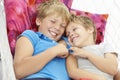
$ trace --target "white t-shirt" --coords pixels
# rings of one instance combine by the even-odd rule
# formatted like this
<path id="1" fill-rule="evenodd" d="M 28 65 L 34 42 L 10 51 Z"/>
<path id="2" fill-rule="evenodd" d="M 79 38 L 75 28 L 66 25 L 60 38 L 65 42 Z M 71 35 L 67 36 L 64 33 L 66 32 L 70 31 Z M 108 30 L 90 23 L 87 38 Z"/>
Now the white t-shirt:
<path id="1" fill-rule="evenodd" d="M 105 76 L 106 79 L 109 80 L 113 80 L 113 76 L 109 75 L 110 74 L 105 73 L 100 70 L 93 64 L 87 59 L 82 58 L 78 58 L 78 64 L 80 69 L 83 69 L 91 72 L 97 74 Z M 90 52 L 98 55 L 102 57 L 104 57 L 104 54 L 108 52 L 116 52 L 111 48 L 112 47 L 107 44 L 104 44 L 102 43 L 98 45 L 92 45 L 84 47 L 82 48 Z M 107 66 L 107 65 L 106 64 L 106 66 Z M 109 67 L 109 66 L 108 65 L 108 67 Z"/>

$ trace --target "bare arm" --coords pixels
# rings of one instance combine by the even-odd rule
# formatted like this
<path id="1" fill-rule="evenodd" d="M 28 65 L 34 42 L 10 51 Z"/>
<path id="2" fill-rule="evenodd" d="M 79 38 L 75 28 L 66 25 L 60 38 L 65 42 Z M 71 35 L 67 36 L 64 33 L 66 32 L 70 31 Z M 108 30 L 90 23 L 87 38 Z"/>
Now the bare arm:
<path id="1" fill-rule="evenodd" d="M 115 54 L 113 53 L 107 53 L 106 52 L 105 57 L 98 56 L 94 54 L 95 55 L 91 54 L 93 55 L 90 54 L 88 57 L 89 60 L 98 68 L 104 72 L 105 72 L 114 76 L 117 72 L 118 63 L 117 62 L 117 58 Z M 109 67 L 109 68 L 108 69 L 108 67 Z"/>
<path id="2" fill-rule="evenodd" d="M 120 71 L 119 69 L 117 73 L 114 77 L 114 80 L 120 80 Z"/>
<path id="3" fill-rule="evenodd" d="M 34 56 L 32 56 L 34 50 L 32 45 L 30 41 L 25 37 L 20 37 L 22 38 L 19 38 L 16 44 L 16 47 L 14 61 L 14 65 L 16 77 L 19 79 L 34 73 L 40 70 L 52 59 L 57 56 L 62 55 L 64 55 L 67 50 L 65 50 L 65 46 L 60 44 L 59 46 L 60 46 L 59 50 L 57 46 L 56 46 L 52 48 L 50 48 L 43 52 Z M 61 48 L 63 49 L 61 53 L 60 55 L 60 50 Z M 57 50 L 55 53 L 56 48 Z M 64 54 L 62 54 L 63 52 Z"/>
<path id="4" fill-rule="evenodd" d="M 78 67 L 76 58 L 71 55 L 70 54 L 67 58 L 67 63 L 66 61 L 68 73 L 70 77 L 76 80 L 80 79 L 81 78 L 90 78 L 92 80 L 106 80 L 103 76 L 97 75 L 91 72 L 86 71 L 82 69 L 79 69 Z"/>
<path id="5" fill-rule="evenodd" d="M 87 59 L 92 63 L 98 68 L 102 71 L 109 74 L 114 75 L 117 73 L 117 66 L 118 68 L 117 58 L 116 54 L 112 53 L 106 53 L 104 57 L 96 55 L 97 54 L 91 53 L 83 49 L 82 49 L 75 47 L 70 48 L 74 51 L 74 54 L 72 55 L 77 56 L 85 58 L 89 58 Z"/>

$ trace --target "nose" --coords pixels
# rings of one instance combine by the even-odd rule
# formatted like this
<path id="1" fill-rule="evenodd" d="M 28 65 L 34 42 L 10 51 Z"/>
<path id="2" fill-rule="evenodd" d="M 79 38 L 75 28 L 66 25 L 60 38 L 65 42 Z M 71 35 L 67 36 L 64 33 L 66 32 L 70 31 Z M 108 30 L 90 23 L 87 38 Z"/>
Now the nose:
<path id="1" fill-rule="evenodd" d="M 72 31 L 69 33 L 70 37 L 72 37 L 74 33 Z"/>
<path id="2" fill-rule="evenodd" d="M 58 30 L 60 30 L 60 25 L 58 24 L 54 27 Z"/>

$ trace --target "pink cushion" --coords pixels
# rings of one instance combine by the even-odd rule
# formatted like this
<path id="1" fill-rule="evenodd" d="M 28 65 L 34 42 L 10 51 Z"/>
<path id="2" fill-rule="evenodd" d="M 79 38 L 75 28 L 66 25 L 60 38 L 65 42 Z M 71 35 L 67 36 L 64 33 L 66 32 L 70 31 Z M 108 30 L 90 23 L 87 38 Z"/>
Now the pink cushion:
<path id="1" fill-rule="evenodd" d="M 89 12 L 83 11 L 72 9 L 71 10 L 70 9 L 71 13 L 78 15 L 85 16 L 87 16 L 93 20 L 95 24 L 97 31 L 97 35 L 96 44 L 97 44 L 101 43 L 104 39 L 104 37 L 105 27 L 107 22 L 108 14 L 98 14 Z"/>

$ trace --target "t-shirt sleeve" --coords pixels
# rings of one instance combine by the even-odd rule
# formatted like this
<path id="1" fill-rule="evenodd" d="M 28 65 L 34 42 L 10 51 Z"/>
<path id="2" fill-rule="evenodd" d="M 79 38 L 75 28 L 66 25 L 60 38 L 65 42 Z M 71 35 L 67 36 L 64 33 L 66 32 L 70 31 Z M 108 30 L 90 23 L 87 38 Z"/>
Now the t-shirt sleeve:
<path id="1" fill-rule="evenodd" d="M 68 41 L 68 38 L 64 36 L 63 35 L 61 39 L 65 41 L 65 42 L 66 43 L 68 50 L 71 46 Z"/>
<path id="2" fill-rule="evenodd" d="M 115 53 L 117 56 L 118 54 L 113 46 L 108 43 L 102 43 L 100 45 L 104 47 L 102 47 L 104 55 L 106 53 L 112 52 L 110 53 Z"/>
<path id="3" fill-rule="evenodd" d="M 23 36 L 28 38 L 32 44 L 33 46 L 34 47 L 36 43 L 37 43 L 39 38 L 38 39 L 38 35 L 33 31 L 31 30 L 27 30 L 23 32 L 19 37 Z"/>
<path id="4" fill-rule="evenodd" d="M 62 35 L 62 40 L 64 40 L 67 46 L 66 46 L 70 54 L 74 53 L 73 52 L 70 48 L 71 48 L 71 46 L 69 42 L 68 43 L 68 38 L 63 36 Z"/>

